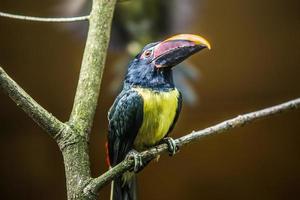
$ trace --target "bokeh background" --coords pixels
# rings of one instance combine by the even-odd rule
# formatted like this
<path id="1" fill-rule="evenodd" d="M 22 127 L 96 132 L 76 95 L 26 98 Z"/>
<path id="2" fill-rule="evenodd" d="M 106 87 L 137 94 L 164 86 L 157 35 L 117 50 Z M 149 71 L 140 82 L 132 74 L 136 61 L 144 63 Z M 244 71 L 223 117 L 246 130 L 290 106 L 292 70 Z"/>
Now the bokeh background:
<path id="1" fill-rule="evenodd" d="M 163 6 L 139 6 L 143 13 L 149 13 L 150 8 L 155 11 L 153 16 L 144 16 L 146 21 L 155 16 L 152 24 L 148 25 L 154 33 L 144 38 L 149 33 L 148 28 L 136 35 L 126 32 L 126 26 L 138 24 L 139 16 L 130 18 L 129 25 L 123 20 L 115 19 L 112 44 L 109 53 L 97 111 L 91 136 L 90 152 L 92 172 L 96 176 L 107 170 L 104 155 L 104 145 L 107 128 L 106 114 L 116 95 L 111 88 L 119 84 L 123 73 L 116 72 L 116 66 L 128 52 L 128 44 L 136 40 L 141 44 L 150 40 L 162 39 L 169 35 L 182 32 L 199 33 L 211 42 L 213 49 L 196 55 L 189 60 L 198 70 L 199 77 L 189 85 L 199 97 L 195 104 L 184 103 L 182 114 L 174 132 L 175 138 L 193 131 L 204 128 L 231 117 L 285 101 L 300 96 L 300 2 L 296 0 L 229 0 L 225 1 L 213 0 L 166 0 Z M 139 199 L 250 199 L 272 200 L 300 199 L 300 111 L 298 110 L 259 121 L 242 128 L 235 129 L 224 134 L 208 137 L 183 149 L 174 158 L 162 157 L 158 163 L 152 163 L 139 174 Z M 0 64 L 19 84 L 43 106 L 63 121 L 67 121 L 72 107 L 85 40 L 87 27 L 85 22 L 73 24 L 58 24 L 36 23 L 0 18 Z M 64 171 L 61 155 L 55 143 L 5 95 L 1 91 L 0 96 L 0 189 L 1 199 L 66 199 Z M 89 13 L 89 3 L 83 0 L 72 1 L 46 0 L 42 1 L 32 0 L 0 0 L 0 11 L 37 16 L 69 16 Z M 132 0 L 118 4 L 117 15 L 127 15 L 135 11 L 124 11 L 121 4 L 129 4 L 133 8 L 138 4 L 152 2 Z M 109 186 L 101 192 L 101 199 L 109 199 Z"/>

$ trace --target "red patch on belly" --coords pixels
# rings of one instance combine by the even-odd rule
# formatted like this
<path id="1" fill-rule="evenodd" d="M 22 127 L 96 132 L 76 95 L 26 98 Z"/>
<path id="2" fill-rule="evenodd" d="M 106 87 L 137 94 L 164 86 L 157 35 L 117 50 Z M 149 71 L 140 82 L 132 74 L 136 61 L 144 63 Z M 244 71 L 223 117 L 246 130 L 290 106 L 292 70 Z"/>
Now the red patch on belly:
<path id="1" fill-rule="evenodd" d="M 109 146 L 107 141 L 105 144 L 106 158 L 106 162 L 109 167 L 112 166 L 110 164 L 109 151 Z"/>

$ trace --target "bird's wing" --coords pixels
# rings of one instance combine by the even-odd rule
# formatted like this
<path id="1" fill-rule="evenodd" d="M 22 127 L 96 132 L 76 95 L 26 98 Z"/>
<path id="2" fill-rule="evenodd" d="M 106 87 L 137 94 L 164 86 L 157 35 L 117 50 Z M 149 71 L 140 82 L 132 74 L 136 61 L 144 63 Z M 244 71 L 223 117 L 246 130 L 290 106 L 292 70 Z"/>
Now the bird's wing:
<path id="1" fill-rule="evenodd" d="M 142 98 L 136 91 L 132 90 L 127 90 L 120 93 L 109 112 L 108 116 L 109 120 L 108 146 L 108 151 L 110 163 L 111 166 L 114 166 L 123 160 L 127 154 L 133 147 L 133 143 L 135 138 L 142 123 L 143 119 L 143 102 Z"/>
<path id="2" fill-rule="evenodd" d="M 176 112 L 173 122 L 168 131 L 167 135 L 168 137 L 168 135 L 173 129 L 174 128 L 177 121 L 179 117 L 180 111 L 181 113 L 182 103 L 182 96 L 181 92 L 179 92 L 178 101 Z"/>

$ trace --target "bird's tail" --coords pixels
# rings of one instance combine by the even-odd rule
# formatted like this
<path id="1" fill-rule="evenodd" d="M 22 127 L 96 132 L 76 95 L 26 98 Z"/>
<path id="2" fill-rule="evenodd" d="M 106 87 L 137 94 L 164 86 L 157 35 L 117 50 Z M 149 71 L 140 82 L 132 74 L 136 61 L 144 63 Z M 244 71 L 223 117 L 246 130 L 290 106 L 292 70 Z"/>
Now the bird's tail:
<path id="1" fill-rule="evenodd" d="M 112 183 L 111 188 L 111 193 L 110 200 L 137 200 L 137 185 L 136 176 L 134 173 L 130 172 L 126 172 L 122 177 L 119 177 L 115 179 Z"/>

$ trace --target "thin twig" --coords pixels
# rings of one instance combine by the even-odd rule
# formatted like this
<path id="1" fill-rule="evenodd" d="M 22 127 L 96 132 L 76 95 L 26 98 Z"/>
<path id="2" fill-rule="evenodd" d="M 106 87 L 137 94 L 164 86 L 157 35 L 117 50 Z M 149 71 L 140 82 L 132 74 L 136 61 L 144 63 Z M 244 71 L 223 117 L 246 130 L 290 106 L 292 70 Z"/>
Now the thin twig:
<path id="1" fill-rule="evenodd" d="M 56 118 L 50 113 L 41 106 L 21 88 L 12 78 L 8 76 L 4 70 L 0 67 L 0 87 L 4 92 L 8 94 L 11 99 L 31 117 L 35 122 L 53 137 L 57 134 L 63 129 L 65 125 Z"/>
<path id="2" fill-rule="evenodd" d="M 86 21 L 89 19 L 89 15 L 76 17 L 71 17 L 55 18 L 37 17 L 30 16 L 18 15 L 2 12 L 0 12 L 0 17 L 4 17 L 14 19 L 29 21 L 40 22 L 53 22 L 51 23 L 71 22 Z"/>
<path id="3" fill-rule="evenodd" d="M 199 131 L 195 131 L 189 134 L 179 138 L 175 140 L 177 146 L 181 147 L 196 141 L 206 136 L 224 132 L 237 127 L 240 127 L 246 124 L 265 117 L 269 116 L 286 111 L 296 109 L 300 107 L 300 98 L 295 99 L 272 107 L 266 108 L 261 110 L 238 116 L 234 118 L 215 125 L 205 129 Z M 133 159 L 126 159 L 100 176 L 91 180 L 84 190 L 85 194 L 92 193 L 97 193 L 104 186 L 110 182 L 116 177 L 128 170 L 132 170 L 134 163 Z M 167 144 L 161 144 L 143 152 L 139 154 L 143 160 L 147 160 L 155 158 L 158 155 L 168 150 Z"/>

